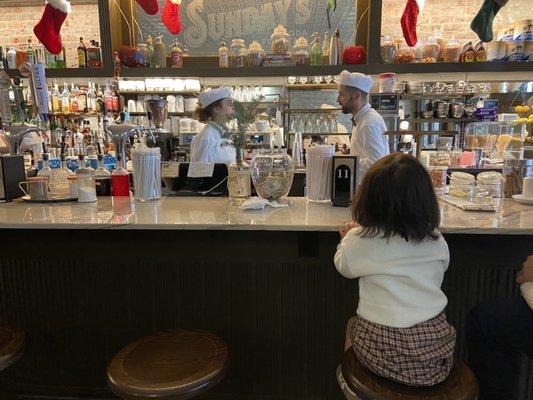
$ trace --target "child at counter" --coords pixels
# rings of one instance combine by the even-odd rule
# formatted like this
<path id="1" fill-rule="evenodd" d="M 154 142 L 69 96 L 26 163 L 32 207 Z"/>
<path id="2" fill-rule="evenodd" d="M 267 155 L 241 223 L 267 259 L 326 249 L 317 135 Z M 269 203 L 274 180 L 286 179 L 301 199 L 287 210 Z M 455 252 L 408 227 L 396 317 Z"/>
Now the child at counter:
<path id="1" fill-rule="evenodd" d="M 447 298 L 441 290 L 441 284 L 449 262 L 449 252 L 447 244 L 439 231 L 440 216 L 437 199 L 429 175 L 420 162 L 413 157 L 396 152 L 377 161 L 366 174 L 355 196 L 353 207 L 353 221 L 347 222 L 340 230 L 341 240 L 334 258 L 337 270 L 347 278 L 359 278 L 359 302 L 356 315 L 348 322 L 345 345 L 345 350 L 352 348 L 363 365 L 377 374 L 403 384 L 415 386 L 429 386 L 442 382 L 448 375 L 452 367 L 455 342 L 455 329 L 447 321 L 443 311 L 447 303 Z"/>

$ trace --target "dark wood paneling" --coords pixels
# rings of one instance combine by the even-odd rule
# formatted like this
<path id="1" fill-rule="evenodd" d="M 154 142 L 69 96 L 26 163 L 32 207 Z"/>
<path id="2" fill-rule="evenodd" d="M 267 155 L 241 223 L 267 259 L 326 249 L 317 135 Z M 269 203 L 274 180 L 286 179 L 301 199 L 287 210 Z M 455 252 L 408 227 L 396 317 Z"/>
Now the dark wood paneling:
<path id="1" fill-rule="evenodd" d="M 156 330 L 171 328 L 201 329 L 215 332 L 227 341 L 233 356 L 229 375 L 206 399 L 343 399 L 334 379 L 334 370 L 340 361 L 347 318 L 355 312 L 357 283 L 340 277 L 331 263 L 338 237 L 336 233 L 203 231 L 63 231 L 1 230 L 0 237 L 3 252 L 0 262 L 0 323 L 20 326 L 28 332 L 29 342 L 25 355 L 19 362 L 0 375 L 0 390 L 6 393 L 33 394 L 56 396 L 88 396 L 104 398 L 110 395 L 105 386 L 105 367 L 112 356 L 127 343 Z M 482 299 L 518 295 L 513 277 L 530 249 L 531 236 L 447 235 L 453 259 L 443 285 L 450 301 L 446 314 L 459 333 L 458 353 L 464 355 L 464 321 L 468 310 Z M 314 251 L 305 248 L 304 241 L 314 242 Z M 524 374 L 524 394 L 531 380 Z"/>

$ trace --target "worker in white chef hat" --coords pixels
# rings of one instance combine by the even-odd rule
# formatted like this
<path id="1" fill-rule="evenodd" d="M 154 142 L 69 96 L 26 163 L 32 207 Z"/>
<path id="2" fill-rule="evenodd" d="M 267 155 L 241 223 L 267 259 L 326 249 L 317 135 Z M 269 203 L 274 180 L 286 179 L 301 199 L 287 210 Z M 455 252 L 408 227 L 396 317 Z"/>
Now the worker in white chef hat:
<path id="1" fill-rule="evenodd" d="M 191 145 L 191 162 L 216 163 L 223 163 L 230 164 L 235 162 L 236 154 L 233 146 L 221 146 L 224 142 L 221 136 L 222 130 L 223 118 L 234 113 L 233 105 L 233 101 L 231 97 L 231 91 L 227 88 L 223 87 L 202 92 L 199 96 L 199 103 L 196 112 L 198 119 L 207 125 L 193 138 Z"/>
<path id="2" fill-rule="evenodd" d="M 370 76 L 359 73 L 351 73 L 345 70 L 340 73 L 338 83 L 338 95 L 337 102 L 341 105 L 343 114 L 352 114 L 353 129 L 350 142 L 351 154 L 358 156 L 358 163 L 356 179 L 358 185 L 370 167 L 379 159 L 389 154 L 389 146 L 387 138 L 384 134 L 387 129 L 386 125 L 380 114 L 373 109 L 369 103 L 369 93 L 373 85 L 373 80 Z"/>

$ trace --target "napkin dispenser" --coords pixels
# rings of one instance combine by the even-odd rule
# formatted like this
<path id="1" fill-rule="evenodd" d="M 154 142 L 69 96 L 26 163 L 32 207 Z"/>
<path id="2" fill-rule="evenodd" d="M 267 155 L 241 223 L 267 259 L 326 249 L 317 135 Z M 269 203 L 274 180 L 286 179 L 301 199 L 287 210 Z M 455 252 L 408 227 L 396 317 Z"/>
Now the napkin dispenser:
<path id="1" fill-rule="evenodd" d="M 334 207 L 348 207 L 354 195 L 356 180 L 356 175 L 357 157 L 352 155 L 334 155 L 332 165 L 333 165 L 332 174 L 332 202 Z"/>
<path id="2" fill-rule="evenodd" d="M 0 200 L 10 201 L 24 196 L 24 192 L 20 188 L 18 183 L 23 182 L 27 179 L 26 178 L 24 166 L 24 160 L 22 155 L 0 155 Z"/>

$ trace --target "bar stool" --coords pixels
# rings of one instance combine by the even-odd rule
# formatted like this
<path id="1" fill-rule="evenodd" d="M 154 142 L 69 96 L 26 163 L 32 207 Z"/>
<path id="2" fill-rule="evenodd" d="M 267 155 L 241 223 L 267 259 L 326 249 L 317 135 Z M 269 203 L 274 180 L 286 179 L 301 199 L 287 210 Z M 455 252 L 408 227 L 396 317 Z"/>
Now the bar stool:
<path id="1" fill-rule="evenodd" d="M 5 369 L 13 364 L 20 359 L 23 354 L 25 339 L 25 333 L 22 329 L 6 326 L 0 326 L 0 371 Z"/>
<path id="2" fill-rule="evenodd" d="M 448 378 L 443 382 L 434 386 L 428 387 L 415 387 L 403 385 L 384 378 L 375 374 L 362 365 L 352 349 L 348 349 L 344 354 L 341 367 L 343 377 L 348 388 L 362 400 L 475 400 L 478 395 L 478 387 L 476 379 L 472 372 L 463 362 L 456 360 Z"/>
<path id="3" fill-rule="evenodd" d="M 211 333 L 197 331 L 177 330 L 156 333 L 133 342 L 119 352 L 112 360 L 108 366 L 107 373 L 108 384 L 113 393 L 125 400 L 151 400 L 155 399 L 172 400 L 185 400 L 201 395 L 221 381 L 227 369 L 229 358 L 227 345 L 222 339 Z"/>

